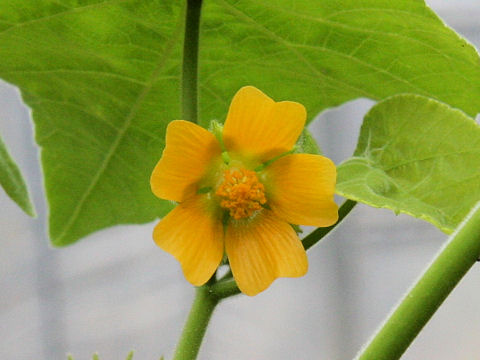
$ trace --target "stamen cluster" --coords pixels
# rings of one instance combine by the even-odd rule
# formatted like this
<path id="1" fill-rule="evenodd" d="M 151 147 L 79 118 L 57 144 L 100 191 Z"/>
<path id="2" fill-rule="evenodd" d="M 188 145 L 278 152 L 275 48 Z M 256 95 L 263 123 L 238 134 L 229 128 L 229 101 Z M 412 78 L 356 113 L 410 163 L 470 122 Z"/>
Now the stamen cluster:
<path id="1" fill-rule="evenodd" d="M 266 202 L 265 191 L 263 184 L 259 180 L 254 171 L 243 169 L 229 169 L 224 172 L 223 177 L 223 181 L 216 191 L 216 195 L 221 198 L 220 206 L 228 210 L 231 217 L 238 220 L 252 216 L 254 212 L 260 210 Z"/>

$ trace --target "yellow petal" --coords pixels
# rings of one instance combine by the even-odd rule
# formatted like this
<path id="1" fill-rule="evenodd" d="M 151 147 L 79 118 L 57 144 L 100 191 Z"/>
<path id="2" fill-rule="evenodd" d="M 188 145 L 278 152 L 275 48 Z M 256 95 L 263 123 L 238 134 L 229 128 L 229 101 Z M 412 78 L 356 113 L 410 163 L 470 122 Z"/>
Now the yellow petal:
<path id="1" fill-rule="evenodd" d="M 278 277 L 297 277 L 302 276 L 308 271 L 308 262 L 306 253 L 301 242 L 292 227 L 287 223 L 279 219 L 270 211 L 265 209 L 252 220 L 232 221 L 227 225 L 225 239 L 225 246 L 233 275 L 241 291 L 249 296 L 253 296 L 264 290 Z"/>
<path id="2" fill-rule="evenodd" d="M 223 226 L 219 218 L 209 211 L 209 206 L 205 195 L 197 195 L 180 204 L 175 208 L 155 227 L 153 235 L 154 240 L 159 247 L 173 255 L 181 264 L 184 275 L 189 282 L 196 286 L 202 285 L 209 280 L 219 265 L 223 257 L 224 252 L 223 235 Z"/>
<path id="3" fill-rule="evenodd" d="M 223 133 L 223 140 L 227 150 L 239 153 L 245 156 L 254 157 L 263 162 L 292 149 L 296 142 L 304 126 L 306 118 L 305 108 L 300 103 L 285 101 L 277 103 L 254 87 L 248 86 L 240 89 L 233 98 L 225 123 Z"/>
<path id="4" fill-rule="evenodd" d="M 193 123 L 181 120 L 171 121 L 167 128 L 166 135 L 166 145 L 161 158 L 154 169 L 150 181 L 152 190 L 155 195 L 160 198 L 181 202 L 185 199 L 194 195 L 198 189 L 196 183 L 200 180 L 207 170 L 212 160 L 221 154 L 221 147 L 213 134 L 201 127 Z"/>
<path id="5" fill-rule="evenodd" d="M 338 220 L 338 207 L 334 201 L 334 191 L 336 180 L 336 168 L 332 161 L 325 157 L 319 155 L 303 154 L 292 154 L 281 158 L 274 162 L 265 169 L 266 177 L 266 186 L 268 203 L 273 212 L 278 216 L 289 223 L 322 227 L 333 225 Z"/>

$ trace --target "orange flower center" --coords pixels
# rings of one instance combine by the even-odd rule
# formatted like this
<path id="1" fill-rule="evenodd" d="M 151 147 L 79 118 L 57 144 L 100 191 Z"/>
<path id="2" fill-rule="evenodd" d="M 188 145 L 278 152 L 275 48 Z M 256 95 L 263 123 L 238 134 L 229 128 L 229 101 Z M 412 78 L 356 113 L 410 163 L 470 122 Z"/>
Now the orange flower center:
<path id="1" fill-rule="evenodd" d="M 223 181 L 216 191 L 216 195 L 221 196 L 221 207 L 228 210 L 231 217 L 238 219 L 244 218 L 252 216 L 254 212 L 261 209 L 262 205 L 266 203 L 265 190 L 263 185 L 258 179 L 254 171 L 243 169 L 240 170 L 235 169 L 223 171 Z"/>

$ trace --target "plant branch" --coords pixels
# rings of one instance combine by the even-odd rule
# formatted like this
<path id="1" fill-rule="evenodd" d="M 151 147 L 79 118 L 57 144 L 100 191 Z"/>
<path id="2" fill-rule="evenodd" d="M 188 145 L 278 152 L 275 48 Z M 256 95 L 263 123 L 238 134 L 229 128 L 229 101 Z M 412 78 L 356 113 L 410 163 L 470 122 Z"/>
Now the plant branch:
<path id="1" fill-rule="evenodd" d="M 424 326 L 466 273 L 476 262 L 480 254 L 480 201 L 451 236 L 448 242 L 441 250 L 416 284 L 406 295 L 375 336 L 356 359 L 362 360 L 394 360 L 399 359 Z"/>
<path id="2" fill-rule="evenodd" d="M 182 114 L 184 119 L 196 123 L 198 122 L 198 58 L 199 38 L 200 16 L 201 14 L 202 0 L 187 0 L 187 4 L 185 26 L 185 32 L 183 58 L 182 97 Z"/>
<path id="3" fill-rule="evenodd" d="M 305 250 L 307 250 L 317 243 L 338 225 L 350 212 L 355 206 L 356 202 L 352 200 L 347 200 L 339 207 L 339 216 L 338 220 L 334 225 L 327 227 L 318 228 L 305 237 L 302 241 Z"/>
<path id="4" fill-rule="evenodd" d="M 216 297 L 220 299 L 224 299 L 241 293 L 241 292 L 237 285 L 235 280 L 232 278 L 231 278 L 219 281 L 211 287 L 211 291 Z"/>
<path id="5" fill-rule="evenodd" d="M 177 346 L 173 360 L 194 360 L 197 356 L 211 316 L 219 300 L 211 291 L 209 285 L 205 285 L 196 289 L 196 295 L 182 333 L 181 337 Z"/>
<path id="6" fill-rule="evenodd" d="M 182 84 L 182 115 L 184 119 L 194 123 L 198 123 L 198 64 L 199 32 L 202 0 L 187 0 L 185 20 L 185 31 L 183 55 Z M 176 349 L 173 360 L 196 360 L 201 344 L 212 314 L 219 300 L 210 290 L 210 286 L 215 283 L 215 274 L 207 284 L 196 289 L 196 295 Z"/>

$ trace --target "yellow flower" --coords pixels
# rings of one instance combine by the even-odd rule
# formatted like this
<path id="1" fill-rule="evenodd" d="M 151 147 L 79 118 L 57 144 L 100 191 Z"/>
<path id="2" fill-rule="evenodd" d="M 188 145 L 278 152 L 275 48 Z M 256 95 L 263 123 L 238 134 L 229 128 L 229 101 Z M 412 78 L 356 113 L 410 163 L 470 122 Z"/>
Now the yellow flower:
<path id="1" fill-rule="evenodd" d="M 181 264 L 186 279 L 194 285 L 199 286 L 207 282 L 220 264 L 226 251 L 233 275 L 241 291 L 252 296 L 264 290 L 278 277 L 300 277 L 307 272 L 308 262 L 305 250 L 291 224 L 311 225 L 319 227 L 330 226 L 338 220 L 338 209 L 333 200 L 336 172 L 334 164 L 323 156 L 307 154 L 288 154 L 294 146 L 305 124 L 306 116 L 305 108 L 301 104 L 287 101 L 276 102 L 254 87 L 248 86 L 239 90 L 232 100 L 224 126 L 221 142 L 210 132 L 195 124 L 180 120 L 171 122 L 167 128 L 165 149 L 151 176 L 151 189 L 157 197 L 180 203 L 155 228 L 153 237 L 157 245 L 174 256 Z"/>

